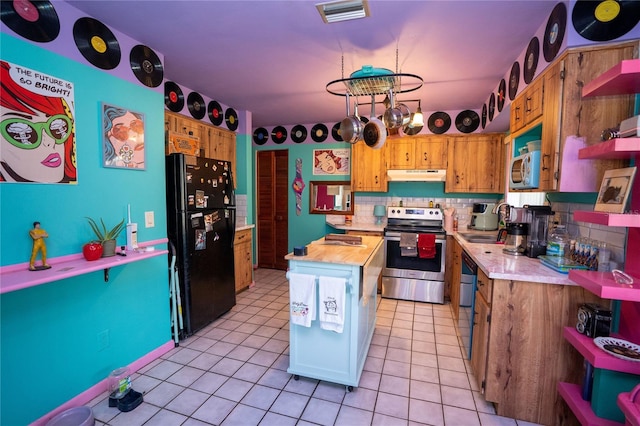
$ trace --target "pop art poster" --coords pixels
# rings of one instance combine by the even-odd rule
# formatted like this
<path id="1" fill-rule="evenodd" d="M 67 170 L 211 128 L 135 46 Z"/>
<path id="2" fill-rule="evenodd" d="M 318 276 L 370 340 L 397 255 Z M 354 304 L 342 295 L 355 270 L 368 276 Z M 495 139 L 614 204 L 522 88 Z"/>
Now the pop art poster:
<path id="1" fill-rule="evenodd" d="M 143 170 L 145 169 L 144 120 L 144 114 L 108 104 L 103 104 L 103 145 L 104 167 L 110 167 Z"/>
<path id="2" fill-rule="evenodd" d="M 313 170 L 313 175 L 350 175 L 350 149 L 320 149 L 318 150 L 313 150 L 314 163 Z"/>
<path id="3" fill-rule="evenodd" d="M 74 99 L 74 87 L 72 83 L 44 73 L 4 61 L 0 62 L 0 182 L 41 183 L 54 183 L 73 184 L 77 183 Z"/>

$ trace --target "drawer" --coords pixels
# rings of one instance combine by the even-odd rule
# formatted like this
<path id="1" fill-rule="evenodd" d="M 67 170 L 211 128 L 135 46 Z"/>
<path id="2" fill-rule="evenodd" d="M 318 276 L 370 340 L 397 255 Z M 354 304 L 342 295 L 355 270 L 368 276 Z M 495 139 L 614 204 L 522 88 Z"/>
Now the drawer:
<path id="1" fill-rule="evenodd" d="M 478 267 L 477 276 L 477 289 L 483 296 L 489 305 L 491 304 L 492 289 L 493 285 L 493 280 L 489 279 L 485 273 Z"/>
<path id="2" fill-rule="evenodd" d="M 237 244 L 244 242 L 251 239 L 251 229 L 244 229 L 246 230 L 237 231 L 235 235 L 235 238 L 234 243 Z"/>

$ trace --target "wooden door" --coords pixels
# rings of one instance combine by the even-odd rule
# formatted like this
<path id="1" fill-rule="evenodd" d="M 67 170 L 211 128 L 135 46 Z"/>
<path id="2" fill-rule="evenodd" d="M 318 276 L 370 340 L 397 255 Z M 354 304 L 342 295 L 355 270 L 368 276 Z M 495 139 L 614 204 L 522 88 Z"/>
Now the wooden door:
<path id="1" fill-rule="evenodd" d="M 479 291 L 476 291 L 474 314 L 473 336 L 471 358 L 471 365 L 477 381 L 481 388 L 481 392 L 484 393 L 486 388 L 485 383 L 488 344 L 489 336 L 490 306 Z"/>
<path id="2" fill-rule="evenodd" d="M 447 169 L 448 137 L 438 135 L 436 136 L 419 136 L 415 137 L 416 148 L 415 146 L 416 167 L 420 169 Z"/>
<path id="3" fill-rule="evenodd" d="M 415 169 L 415 145 L 416 141 L 412 138 L 408 138 L 400 138 L 387 140 L 385 150 L 386 148 L 389 156 L 389 169 Z"/>
<path id="4" fill-rule="evenodd" d="M 288 251 L 288 150 L 275 150 L 273 151 L 258 151 L 257 156 L 257 227 L 258 267 L 287 270 L 287 262 L 284 258 Z"/>
<path id="5" fill-rule="evenodd" d="M 351 187 L 353 192 L 387 192 L 387 186 L 385 160 L 385 153 L 386 149 L 373 149 L 367 146 L 363 140 L 355 144 L 351 145 L 352 162 L 351 177 Z"/>

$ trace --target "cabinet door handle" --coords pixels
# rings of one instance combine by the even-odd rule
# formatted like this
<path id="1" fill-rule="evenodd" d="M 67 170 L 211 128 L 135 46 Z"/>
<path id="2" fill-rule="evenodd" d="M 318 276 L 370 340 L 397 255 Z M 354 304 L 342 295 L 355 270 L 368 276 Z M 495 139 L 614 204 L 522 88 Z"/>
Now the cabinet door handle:
<path id="1" fill-rule="evenodd" d="M 409 159 L 409 153 L 407 152 L 405 154 L 406 160 L 408 163 Z"/>
<path id="2" fill-rule="evenodd" d="M 460 184 L 458 183 L 460 182 L 459 175 L 456 175 L 456 184 Z"/>
<path id="3" fill-rule="evenodd" d="M 550 155 L 548 154 L 544 154 L 542 157 L 542 170 L 549 170 L 550 168 L 547 162 L 550 161 Z"/>
<path id="4" fill-rule="evenodd" d="M 531 97 L 527 97 L 525 103 L 525 108 L 526 106 L 525 112 L 531 112 Z"/>
<path id="5" fill-rule="evenodd" d="M 520 114 L 520 108 L 519 106 L 515 108 L 515 120 L 518 121 L 521 119 L 519 112 Z"/>
<path id="6" fill-rule="evenodd" d="M 423 158 L 425 162 L 426 161 L 428 160 L 428 155 L 425 151 L 423 154 Z"/>
<path id="7" fill-rule="evenodd" d="M 477 282 L 479 287 L 483 286 L 485 285 L 483 281 L 479 280 Z"/>

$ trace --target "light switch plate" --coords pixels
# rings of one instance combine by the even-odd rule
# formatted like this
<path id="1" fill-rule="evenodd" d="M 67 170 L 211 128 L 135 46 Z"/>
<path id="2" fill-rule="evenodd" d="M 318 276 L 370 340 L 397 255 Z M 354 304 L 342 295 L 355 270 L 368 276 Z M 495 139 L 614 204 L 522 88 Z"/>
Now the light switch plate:
<path id="1" fill-rule="evenodd" d="M 154 219 L 154 212 L 152 211 L 146 211 L 145 214 L 145 228 L 151 228 L 155 226 Z"/>

